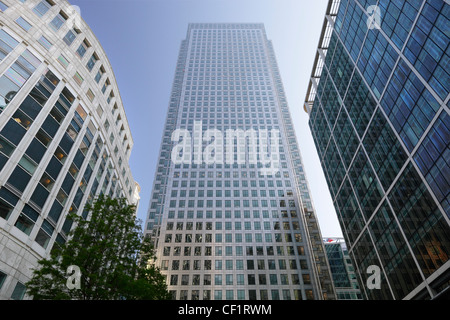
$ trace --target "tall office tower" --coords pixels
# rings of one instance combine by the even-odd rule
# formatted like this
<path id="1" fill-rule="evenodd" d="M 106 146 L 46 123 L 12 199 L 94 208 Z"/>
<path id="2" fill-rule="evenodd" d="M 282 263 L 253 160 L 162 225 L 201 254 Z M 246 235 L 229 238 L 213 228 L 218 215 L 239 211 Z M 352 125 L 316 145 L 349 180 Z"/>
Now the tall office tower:
<path id="1" fill-rule="evenodd" d="M 38 260 L 48 256 L 53 246 L 64 244 L 73 223 L 66 217 L 68 213 L 76 212 L 86 217 L 87 212 L 83 210 L 85 204 L 90 202 L 100 193 L 115 196 L 125 196 L 131 204 L 137 202 L 136 194 L 138 187 L 133 180 L 128 163 L 133 142 L 113 72 L 105 54 L 93 33 L 67 1 L 28 1 L 0 0 L 0 9 L 0 299 L 25 299 L 25 284 L 30 278 Z"/>
<path id="2" fill-rule="evenodd" d="M 335 295 L 319 229 L 310 196 L 294 131 L 272 45 L 267 39 L 263 24 L 189 24 L 186 40 L 182 42 L 163 135 L 147 220 L 147 234 L 153 238 L 157 251 L 157 263 L 167 278 L 168 288 L 176 299 L 331 299 Z"/>
<path id="3" fill-rule="evenodd" d="M 360 279 L 364 297 L 372 299 L 436 299 L 450 294 L 450 195 L 449 153 L 450 131 L 449 102 L 450 79 L 449 74 L 449 27 L 450 5 L 442 0 L 379 1 L 335 0 L 329 3 L 304 108 L 310 115 L 310 126 L 348 248 Z M 375 280 L 378 270 L 381 276 L 380 290 Z"/>
<path id="4" fill-rule="evenodd" d="M 348 254 L 348 250 L 345 242 L 343 238 L 323 238 L 324 242 L 335 289 L 337 300 L 361 300 L 362 297 L 355 271 L 350 258 Z"/>

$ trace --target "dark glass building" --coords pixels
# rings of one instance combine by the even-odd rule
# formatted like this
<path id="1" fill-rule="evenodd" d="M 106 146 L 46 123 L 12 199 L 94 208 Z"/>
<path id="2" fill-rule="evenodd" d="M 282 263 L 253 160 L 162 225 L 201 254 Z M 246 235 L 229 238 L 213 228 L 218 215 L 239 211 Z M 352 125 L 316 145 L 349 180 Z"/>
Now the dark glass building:
<path id="1" fill-rule="evenodd" d="M 439 299 L 449 294 L 450 274 L 450 169 L 449 65 L 449 29 L 450 5 L 443 0 L 376 1 L 348 0 L 329 2 L 305 103 L 305 110 L 309 113 L 311 130 L 350 254 L 354 262 L 364 297 L 370 299 Z M 369 266 L 378 266 L 381 274 L 381 289 L 368 289 L 367 283 L 372 281 L 372 274 L 367 272 Z"/>

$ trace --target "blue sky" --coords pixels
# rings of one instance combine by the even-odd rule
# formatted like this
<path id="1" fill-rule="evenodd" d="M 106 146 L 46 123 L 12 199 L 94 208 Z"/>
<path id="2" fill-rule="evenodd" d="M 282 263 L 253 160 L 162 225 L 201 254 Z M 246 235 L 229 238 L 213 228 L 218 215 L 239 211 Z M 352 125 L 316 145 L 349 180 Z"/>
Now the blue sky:
<path id="1" fill-rule="evenodd" d="M 71 4 L 80 6 L 82 18 L 87 22 L 101 43 L 112 65 L 119 88 L 134 141 L 134 147 L 129 161 L 135 179 L 141 186 L 141 200 L 137 217 L 145 221 L 153 181 L 162 133 L 180 45 L 186 35 L 188 22 L 251 22 L 264 23 L 268 37 L 273 43 L 296 132 L 312 197 L 319 220 L 323 237 L 342 236 L 336 215 L 308 125 L 308 116 L 303 110 L 303 104 L 328 0 L 114 0 L 71 0 Z"/>

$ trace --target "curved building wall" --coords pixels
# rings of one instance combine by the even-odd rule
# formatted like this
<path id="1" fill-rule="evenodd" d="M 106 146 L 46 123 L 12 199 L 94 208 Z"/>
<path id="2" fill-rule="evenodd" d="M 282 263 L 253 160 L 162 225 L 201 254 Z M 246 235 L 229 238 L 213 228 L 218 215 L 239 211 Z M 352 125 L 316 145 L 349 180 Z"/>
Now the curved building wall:
<path id="1" fill-rule="evenodd" d="M 112 69 L 99 42 L 80 16 L 67 1 L 32 1 L 0 0 L 0 9 L 0 299 L 27 299 L 24 285 L 29 279 L 38 259 L 46 257 L 55 244 L 64 244 L 72 224 L 66 217 L 69 211 L 88 216 L 83 206 L 99 194 L 127 197 L 130 203 L 138 203 L 138 185 L 134 182 L 128 163 L 133 141 Z"/>

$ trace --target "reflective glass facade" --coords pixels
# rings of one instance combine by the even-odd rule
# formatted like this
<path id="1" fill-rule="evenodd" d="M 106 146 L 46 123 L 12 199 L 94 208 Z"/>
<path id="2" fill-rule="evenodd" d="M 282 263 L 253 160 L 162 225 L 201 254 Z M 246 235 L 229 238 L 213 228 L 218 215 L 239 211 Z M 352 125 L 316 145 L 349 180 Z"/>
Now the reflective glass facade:
<path id="1" fill-rule="evenodd" d="M 324 238 L 324 242 L 336 293 L 336 298 L 339 300 L 361 300 L 362 298 L 354 268 L 351 261 L 344 239 L 340 238 Z"/>
<path id="2" fill-rule="evenodd" d="M 147 235 L 153 238 L 157 251 L 157 263 L 167 280 L 168 287 L 175 299 L 204 300 L 246 299 L 255 300 L 279 299 L 283 300 L 334 299 L 334 292 L 324 249 L 303 168 L 296 138 L 271 42 L 267 39 L 263 24 L 189 24 L 186 40 L 182 42 L 164 131 L 146 225 Z M 213 162 L 206 163 L 207 153 L 196 159 L 195 150 L 210 150 L 212 138 L 207 132 L 214 133 L 215 142 L 229 135 L 229 131 L 242 130 L 242 139 L 262 138 L 264 130 L 270 130 L 270 149 L 272 164 L 279 163 L 277 173 L 265 174 L 266 164 L 251 161 L 248 144 L 237 146 L 237 137 L 223 148 L 221 143 L 214 145 L 216 156 L 224 151 L 223 158 L 215 157 Z M 183 151 L 192 150 L 194 154 L 177 163 L 178 154 L 173 152 L 181 139 L 174 133 L 180 129 L 187 130 L 193 141 Z M 272 129 L 281 132 L 277 138 Z M 265 147 L 260 142 L 259 153 Z"/>
<path id="3" fill-rule="evenodd" d="M 53 247 L 64 244 L 73 222 L 65 217 L 70 213 L 76 213 L 87 217 L 88 212 L 83 209 L 86 203 L 91 203 L 97 195 L 104 194 L 114 197 L 126 197 L 130 203 L 136 203 L 136 185 L 131 174 L 128 161 L 133 143 L 120 97 L 110 99 L 112 92 L 118 92 L 108 60 L 100 45 L 87 25 L 78 18 L 77 23 L 72 20 L 74 11 L 67 1 L 5 1 L 0 16 L 0 299 L 27 299 L 25 283 L 29 280 L 38 260 L 48 256 Z M 85 58 L 79 57 L 74 53 L 81 43 L 90 43 Z M 105 94 L 100 91 L 106 81 L 110 84 Z M 64 39 L 69 31 L 73 36 L 69 42 Z M 94 77 L 101 71 L 102 77 Z M 91 56 L 98 58 L 93 62 Z"/>
<path id="4" fill-rule="evenodd" d="M 348 0 L 330 1 L 304 109 L 310 114 L 310 126 L 344 235 L 358 274 L 364 297 L 371 299 L 429 299 L 437 297 L 449 286 L 450 276 L 450 194 L 449 148 L 450 136 L 449 97 L 450 82 L 449 73 L 449 29 L 450 5 L 443 0 L 378 1 Z M 369 275 L 366 271 L 371 264 L 381 268 L 381 289 L 368 289 L 366 285 Z M 374 16 L 373 7 L 380 14 L 378 24 L 374 27 L 367 21 Z"/>

